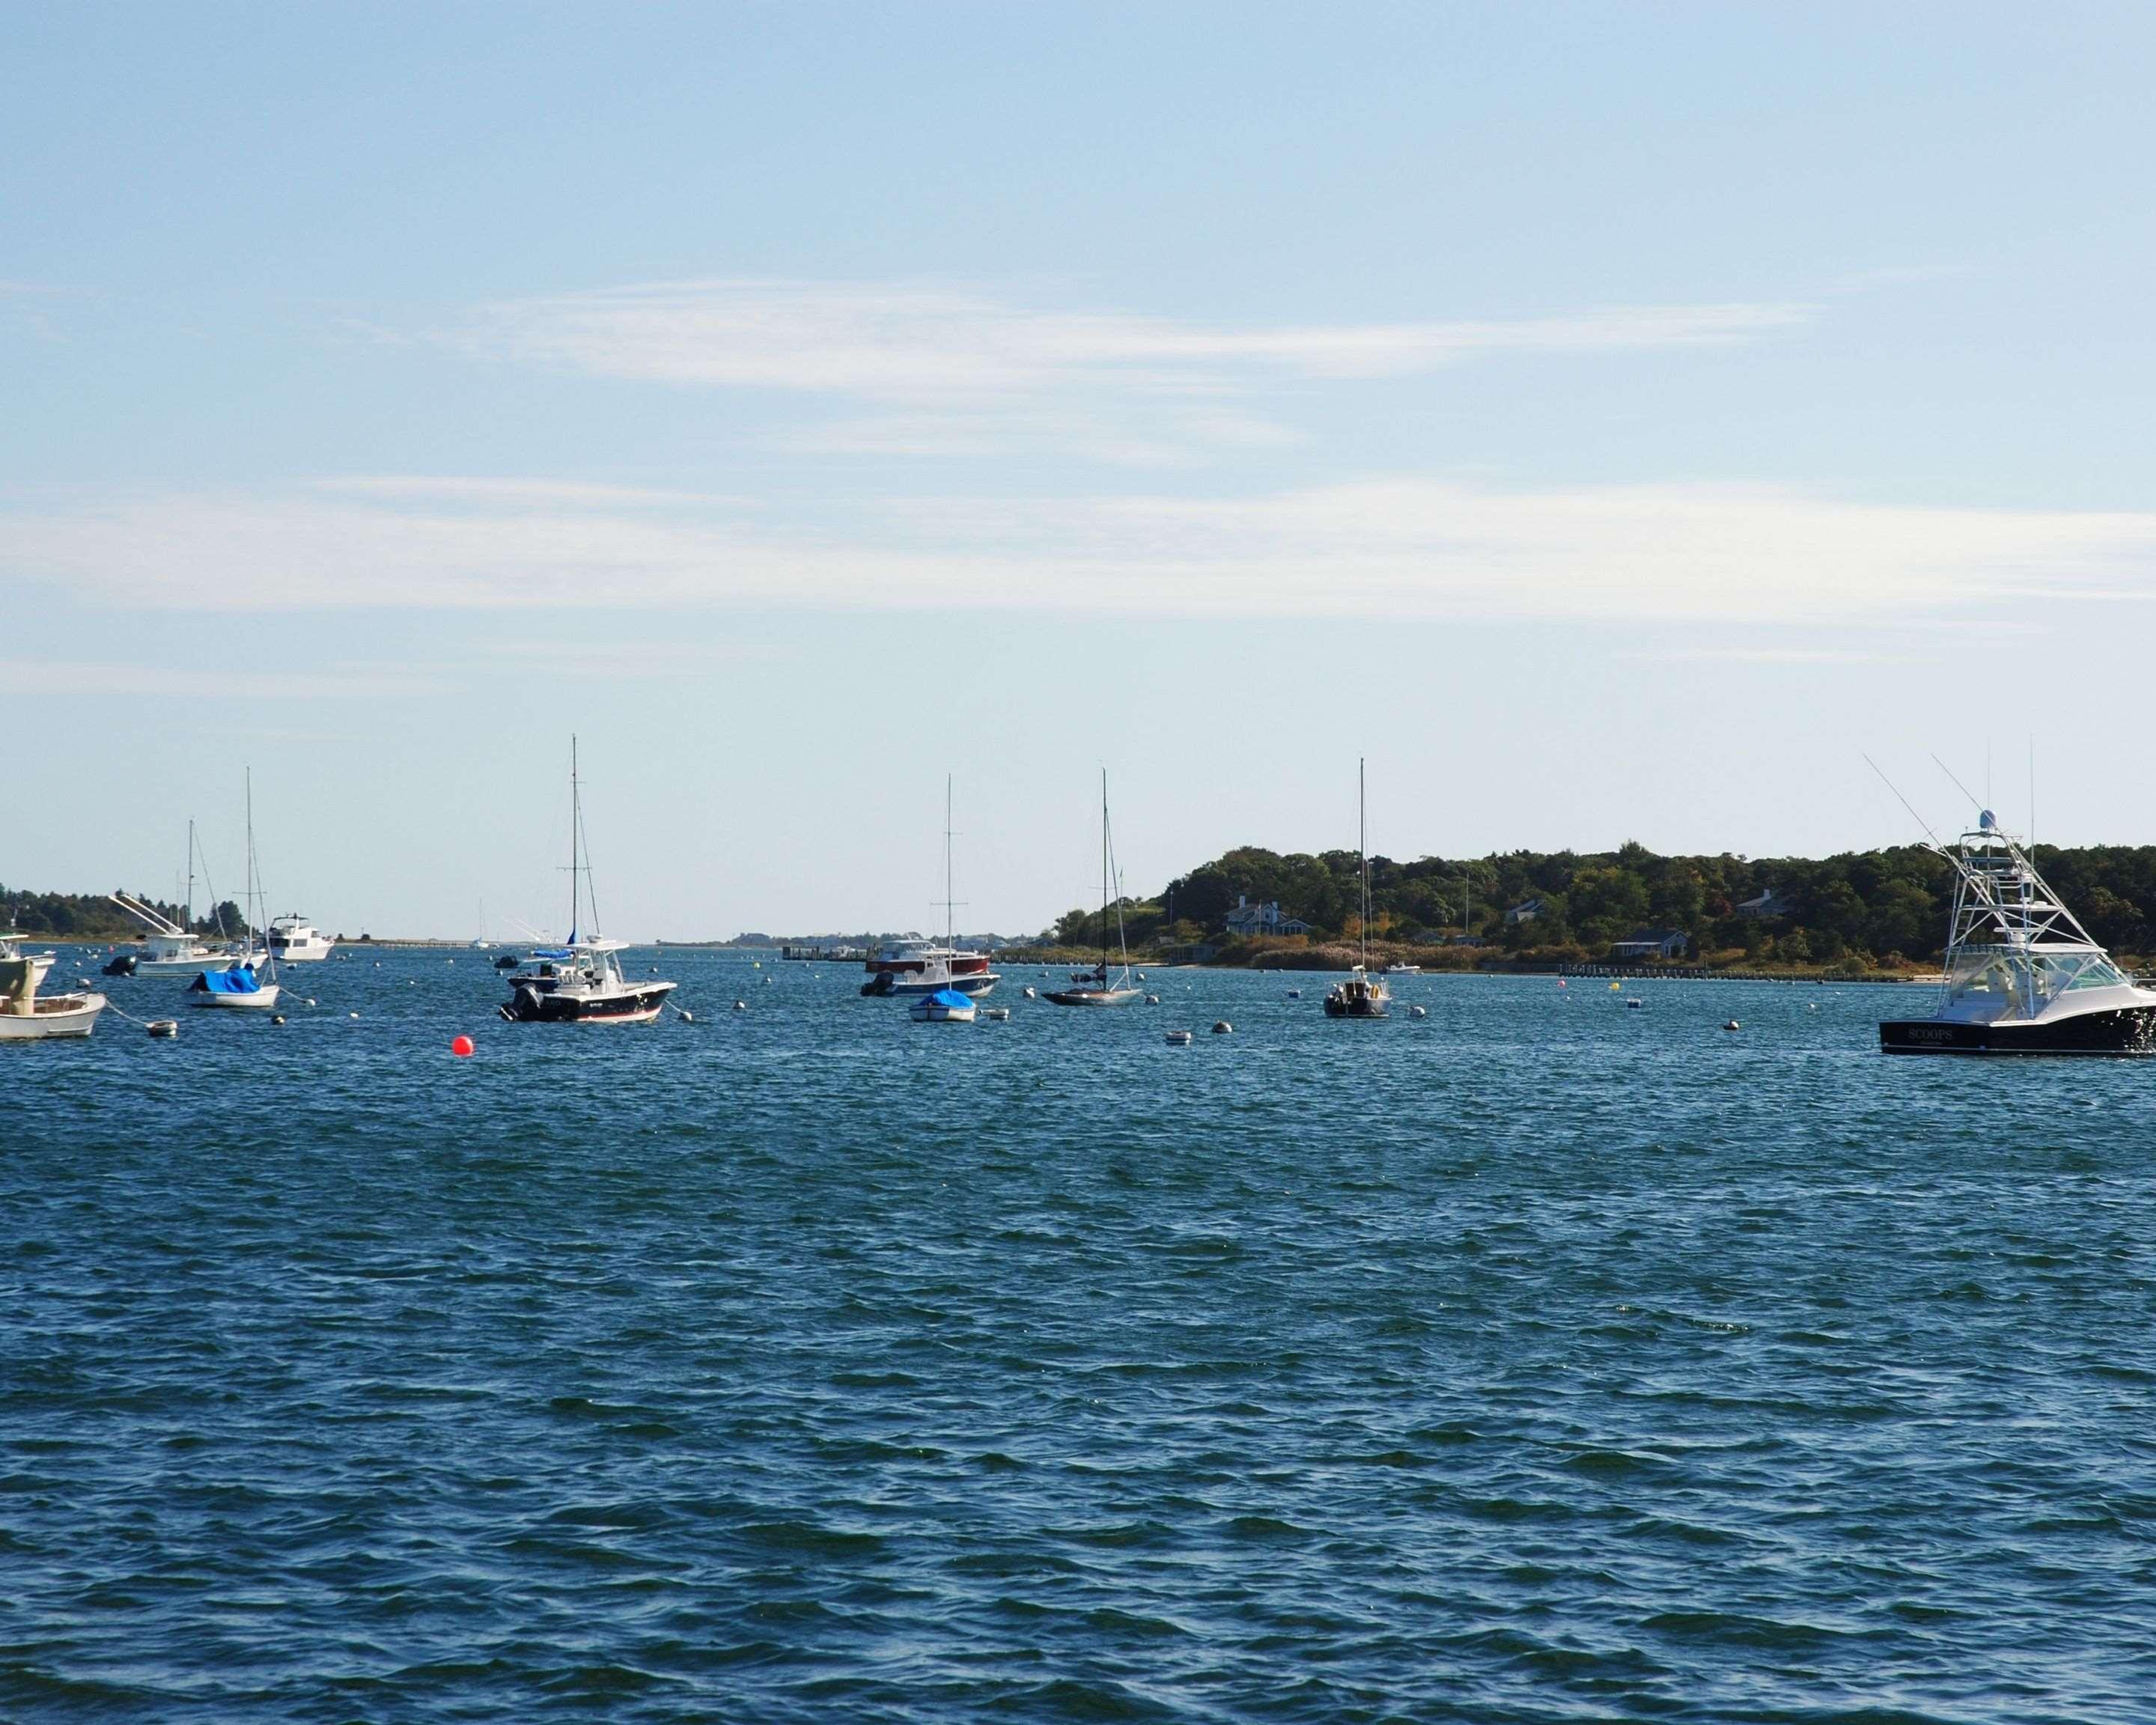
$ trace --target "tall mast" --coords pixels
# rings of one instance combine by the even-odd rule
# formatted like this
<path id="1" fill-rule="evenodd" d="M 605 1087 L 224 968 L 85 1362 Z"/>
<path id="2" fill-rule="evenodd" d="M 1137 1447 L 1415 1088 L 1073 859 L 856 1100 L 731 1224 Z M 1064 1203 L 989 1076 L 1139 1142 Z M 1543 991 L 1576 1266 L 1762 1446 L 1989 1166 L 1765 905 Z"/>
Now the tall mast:
<path id="1" fill-rule="evenodd" d="M 1107 938 L 1106 916 L 1109 901 L 1109 841 L 1107 786 L 1107 775 L 1104 768 L 1102 771 L 1102 954 L 1101 969 L 1102 985 L 1106 986 L 1108 973 L 1109 951 Z"/>
<path id="2" fill-rule="evenodd" d="M 947 913 L 946 964 L 947 972 L 955 963 L 955 908 L 952 864 L 952 775 L 947 772 L 947 803 L 945 835 L 946 845 L 946 896 L 945 906 Z"/>
<path id="3" fill-rule="evenodd" d="M 247 944 L 248 952 L 253 952 L 254 927 L 257 920 L 255 882 L 256 874 L 251 812 L 251 764 L 244 768 L 245 798 L 246 860 L 247 874 L 244 915 L 249 926 Z"/>
<path id="4" fill-rule="evenodd" d="M 192 895 L 194 877 L 194 865 L 196 842 L 194 821 L 191 817 L 188 823 L 187 875 L 186 921 L 183 932 L 192 934 Z"/>
<path id="5" fill-rule="evenodd" d="M 578 839 L 581 827 L 580 791 L 578 773 L 578 739 L 573 732 L 572 743 L 572 914 L 569 941 L 572 946 L 577 940 L 579 899 L 579 861 Z"/>
<path id="6" fill-rule="evenodd" d="M 1358 926 L 1360 935 L 1360 956 L 1363 967 L 1367 969 L 1367 927 L 1369 908 L 1368 874 L 1367 851 L 1366 794 L 1366 768 L 1364 757 L 1358 757 L 1358 859 L 1360 872 L 1360 911 Z"/>

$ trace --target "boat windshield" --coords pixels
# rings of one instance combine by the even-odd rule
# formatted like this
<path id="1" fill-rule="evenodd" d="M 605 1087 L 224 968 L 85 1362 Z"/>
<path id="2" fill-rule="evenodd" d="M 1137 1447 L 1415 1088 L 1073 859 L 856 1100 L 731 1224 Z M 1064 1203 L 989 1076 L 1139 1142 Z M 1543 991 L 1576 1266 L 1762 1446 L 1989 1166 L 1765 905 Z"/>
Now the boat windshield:
<path id="1" fill-rule="evenodd" d="M 2034 1012 L 2051 1000 L 2072 991 L 2129 986 L 2128 979 L 2103 953 L 2097 950 L 2025 951 L 1998 947 L 1968 947 L 1958 952 L 1948 978 L 1948 1001 L 2002 1006 L 2009 1011 Z"/>

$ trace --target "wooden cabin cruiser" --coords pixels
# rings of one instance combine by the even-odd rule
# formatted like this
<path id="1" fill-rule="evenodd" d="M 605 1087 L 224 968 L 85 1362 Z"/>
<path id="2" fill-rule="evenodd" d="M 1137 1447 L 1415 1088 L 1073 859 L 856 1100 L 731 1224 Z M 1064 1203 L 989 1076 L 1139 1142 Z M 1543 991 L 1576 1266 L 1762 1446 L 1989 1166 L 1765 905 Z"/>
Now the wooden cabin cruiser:
<path id="1" fill-rule="evenodd" d="M 266 933 L 270 952 L 281 963 L 325 961 L 332 954 L 335 943 L 295 913 L 286 913 L 272 921 Z"/>
<path id="2" fill-rule="evenodd" d="M 2058 900 L 2018 845 L 1985 809 L 1976 829 L 1951 845 L 1930 845 L 1951 864 L 1956 876 L 1941 993 L 1930 1018 L 1881 1023 L 1881 1049 L 1894 1054 L 2156 1054 L 2156 993 L 2125 976 Z"/>
<path id="3" fill-rule="evenodd" d="M 55 961 L 53 953 L 26 954 L 20 950 L 20 936 L 13 931 L 0 931 L 0 1041 L 88 1038 L 107 1002 L 104 994 L 90 992 L 40 997 L 38 990 Z"/>
<path id="4" fill-rule="evenodd" d="M 624 976 L 618 956 L 629 943 L 598 937 L 595 900 L 589 896 L 589 866 L 581 814 L 581 783 L 577 765 L 577 742 L 572 737 L 572 908 L 569 938 L 559 947 L 535 948 L 528 958 L 506 973 L 512 996 L 498 1009 L 502 1019 L 516 1023 L 647 1024 L 660 1017 L 677 983 L 660 980 L 631 983 Z M 583 914 L 588 902 L 591 911 L 591 933 L 580 936 Z"/>
<path id="5" fill-rule="evenodd" d="M 500 1016 L 511 1022 L 645 1024 L 659 1019 L 677 983 L 670 981 L 629 982 L 622 973 L 618 955 L 629 946 L 624 941 L 575 939 L 560 947 L 536 949 L 509 978 L 512 998 L 500 1007 Z"/>

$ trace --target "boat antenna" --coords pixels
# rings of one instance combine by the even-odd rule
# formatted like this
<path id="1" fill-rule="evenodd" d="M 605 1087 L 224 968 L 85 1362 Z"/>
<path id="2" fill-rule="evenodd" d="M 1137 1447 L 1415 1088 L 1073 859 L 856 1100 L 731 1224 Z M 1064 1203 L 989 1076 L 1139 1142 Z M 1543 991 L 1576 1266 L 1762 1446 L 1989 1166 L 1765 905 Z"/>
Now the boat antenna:
<path id="1" fill-rule="evenodd" d="M 1943 852 L 1944 849 L 1928 824 L 1867 753 L 1861 757 L 1897 798 L 1921 829 L 1924 830 L 1933 849 Z"/>
<path id="2" fill-rule="evenodd" d="M 2029 843 L 2032 855 L 2036 845 L 2036 798 L 2033 732 L 2030 732 L 2028 744 L 2028 764 L 2029 793 L 2028 799 Z"/>
<path id="3" fill-rule="evenodd" d="M 1931 757 L 1935 764 L 1964 796 L 1981 813 L 1988 805 L 1979 801 L 1958 779 L 1934 752 Z M 1986 777 L 1989 783 L 1989 771 Z"/>

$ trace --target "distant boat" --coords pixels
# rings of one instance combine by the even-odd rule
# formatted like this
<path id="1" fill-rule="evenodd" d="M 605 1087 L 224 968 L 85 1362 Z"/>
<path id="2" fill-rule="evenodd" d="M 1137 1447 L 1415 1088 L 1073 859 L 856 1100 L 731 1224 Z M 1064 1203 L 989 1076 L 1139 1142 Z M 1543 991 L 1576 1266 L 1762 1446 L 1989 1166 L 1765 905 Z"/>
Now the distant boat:
<path id="1" fill-rule="evenodd" d="M 1348 978 L 1327 992 L 1323 1006 L 1327 1016 L 1357 1019 L 1380 1019 L 1387 1016 L 1391 996 L 1382 978 L 1372 976 L 1368 971 L 1367 934 L 1370 906 L 1368 866 L 1363 763 L 1358 760 L 1358 857 L 1360 877 L 1360 961 L 1353 969 Z"/>
<path id="2" fill-rule="evenodd" d="M 260 890 L 252 824 L 251 768 L 247 775 L 246 878 L 241 907 L 250 931 L 246 948 L 236 960 L 221 966 L 213 964 L 200 969 L 187 991 L 188 1004 L 198 1008 L 250 1010 L 274 1010 L 281 991 L 275 979 L 275 960 L 267 944 L 258 954 L 252 932 L 259 923 L 264 895 Z M 265 971 L 270 980 L 261 980 Z"/>
<path id="3" fill-rule="evenodd" d="M 618 956 L 629 943 L 599 937 L 594 903 L 589 937 L 581 934 L 581 914 L 588 896 L 589 866 L 583 839 L 576 738 L 572 736 L 572 906 L 569 937 L 560 947 L 535 948 L 526 963 L 508 975 L 513 994 L 498 1010 L 505 1020 L 521 1023 L 648 1024 L 660 1017 L 677 983 L 659 979 L 633 984 L 624 977 Z"/>
<path id="4" fill-rule="evenodd" d="M 0 929 L 0 1040 L 64 1040 L 89 1037 L 107 1002 L 105 994 L 91 992 L 40 997 L 37 992 L 55 962 L 53 953 L 26 954 L 20 950 L 20 935 L 12 929 Z"/>
<path id="5" fill-rule="evenodd" d="M 186 901 L 182 921 L 177 924 L 143 901 L 122 892 L 108 895 L 110 901 L 145 928 L 148 934 L 136 955 L 132 973 L 144 975 L 188 975 L 209 966 L 222 965 L 245 958 L 245 952 L 227 939 L 210 943 L 193 933 L 192 894 L 197 857 L 201 854 L 193 820 L 187 826 Z M 209 889 L 214 903 L 213 884 Z"/>
<path id="6" fill-rule="evenodd" d="M 1044 992 L 1042 998 L 1058 1005 L 1087 1007 L 1121 1007 L 1137 1001 L 1142 992 L 1131 985 L 1131 972 L 1123 928 L 1121 895 L 1113 896 L 1117 943 L 1121 954 L 1120 971 L 1111 975 L 1107 934 L 1113 866 L 1106 773 L 1102 772 L 1101 831 L 1102 902 L 1101 911 L 1101 957 L 1097 969 L 1072 973 L 1069 988 Z"/>
<path id="7" fill-rule="evenodd" d="M 1881 1051 L 1897 1054 L 2148 1054 L 2156 1051 L 2156 992 L 2132 982 L 2079 924 L 1989 810 L 1984 810 L 1977 830 L 1964 834 L 1953 846 L 1928 845 L 1948 860 L 1956 873 L 1942 992 L 1931 1018 L 1881 1023 Z"/>
<path id="8" fill-rule="evenodd" d="M 976 1010 L 970 993 L 950 985 L 947 966 L 941 971 L 944 984 L 925 994 L 916 995 L 909 1008 L 909 1017 L 917 1023 L 974 1023 Z M 955 955 L 955 901 L 952 883 L 952 779 L 947 773 L 947 801 L 945 833 L 946 898 L 942 904 L 947 916 L 944 951 Z M 922 972 L 924 977 L 935 977 L 937 969 L 932 966 Z M 974 992 L 987 993 L 987 986 Z M 993 987 L 993 977 L 987 985 Z"/>
<path id="9" fill-rule="evenodd" d="M 1383 973 L 1387 975 L 1414 975 L 1421 973 L 1421 966 L 1410 963 L 1395 962 L 1384 967 Z"/>
<path id="10" fill-rule="evenodd" d="M 270 925 L 267 939 L 270 953 L 282 963 L 326 961 L 333 952 L 334 943 L 295 912 L 289 912 L 275 919 Z"/>
<path id="11" fill-rule="evenodd" d="M 479 902 L 479 930 L 477 937 L 471 943 L 471 949 L 480 951 L 491 950 L 493 944 L 488 937 L 484 901 L 482 897 Z"/>

